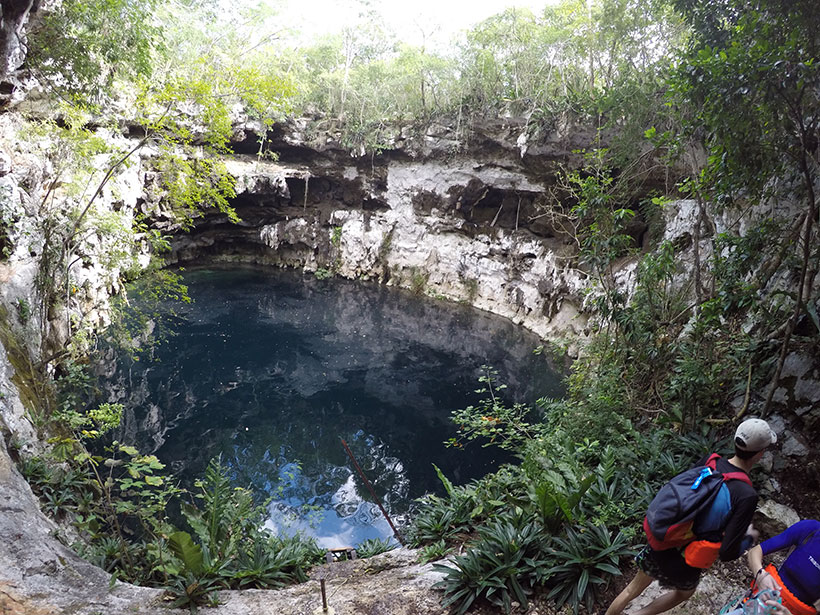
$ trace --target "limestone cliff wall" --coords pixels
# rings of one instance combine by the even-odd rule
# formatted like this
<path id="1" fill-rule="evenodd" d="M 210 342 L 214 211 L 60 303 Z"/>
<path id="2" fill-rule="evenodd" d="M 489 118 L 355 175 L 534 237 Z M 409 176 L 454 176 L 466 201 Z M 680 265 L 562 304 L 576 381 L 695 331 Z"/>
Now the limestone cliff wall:
<path id="1" fill-rule="evenodd" d="M 472 144 L 463 150 L 453 149 L 454 138 L 444 126 L 429 127 L 427 133 L 379 155 L 356 157 L 323 141 L 319 144 L 303 141 L 296 122 L 267 136 L 271 146 L 280 156 L 275 164 L 239 153 L 227 161 L 229 171 L 237 178 L 237 198 L 232 202 L 243 222 L 231 226 L 222 215 L 205 215 L 191 233 L 175 236 L 171 261 L 183 264 L 204 259 L 251 261 L 300 268 L 309 272 L 375 280 L 428 295 L 466 303 L 509 318 L 549 339 L 577 340 L 585 335 L 588 316 L 583 307 L 586 274 L 576 267 L 574 240 L 553 212 L 564 205 L 553 196 L 558 171 L 579 163 L 578 150 L 589 146 L 589 133 L 582 128 L 553 133 L 539 144 L 521 145 L 522 123 L 515 120 L 499 120 L 477 127 Z M 150 193 L 143 207 L 148 215 L 162 210 L 161 192 Z M 245 149 L 241 140 L 234 145 L 239 152 Z M 644 230 L 636 225 L 636 235 Z"/>

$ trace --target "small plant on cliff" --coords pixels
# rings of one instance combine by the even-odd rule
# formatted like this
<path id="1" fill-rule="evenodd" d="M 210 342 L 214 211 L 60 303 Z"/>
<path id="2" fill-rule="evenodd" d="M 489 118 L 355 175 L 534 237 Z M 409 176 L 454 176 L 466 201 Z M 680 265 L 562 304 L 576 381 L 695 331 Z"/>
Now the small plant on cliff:
<path id="1" fill-rule="evenodd" d="M 386 265 L 388 256 L 391 249 L 394 236 L 395 226 L 393 226 L 383 237 L 378 250 L 378 259 L 381 264 Z"/>
<path id="2" fill-rule="evenodd" d="M 16 303 L 17 310 L 20 321 L 25 326 L 29 321 L 31 317 L 31 306 L 27 299 L 23 298 L 19 298 Z"/>
<path id="3" fill-rule="evenodd" d="M 473 278 L 463 278 L 463 284 L 467 292 L 466 300 L 469 305 L 474 303 L 479 291 L 479 283 L 477 279 Z"/>
<path id="4" fill-rule="evenodd" d="M 392 550 L 397 547 L 396 543 L 392 542 L 388 539 L 380 539 L 368 539 L 357 545 L 356 550 L 357 556 L 361 558 L 369 558 Z"/>
<path id="5" fill-rule="evenodd" d="M 332 228 L 331 239 L 331 244 L 338 248 L 340 245 L 342 236 L 343 228 L 340 226 L 336 226 Z"/>
<path id="6" fill-rule="evenodd" d="M 420 295 L 424 294 L 429 278 L 429 273 L 421 271 L 414 267 L 411 269 L 410 289 L 413 294 Z"/>

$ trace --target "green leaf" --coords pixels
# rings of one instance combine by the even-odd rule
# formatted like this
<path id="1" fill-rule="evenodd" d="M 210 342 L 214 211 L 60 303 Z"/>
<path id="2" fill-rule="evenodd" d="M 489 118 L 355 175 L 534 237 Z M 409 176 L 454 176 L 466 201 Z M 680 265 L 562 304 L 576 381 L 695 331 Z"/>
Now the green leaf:
<path id="1" fill-rule="evenodd" d="M 601 562 L 602 563 L 597 563 L 595 567 L 598 569 L 616 576 L 620 576 L 622 573 L 619 568 L 609 563 Z"/>
<path id="2" fill-rule="evenodd" d="M 577 585 L 577 596 L 578 600 L 581 600 L 586 592 L 589 579 L 589 572 L 587 569 L 583 569 L 579 578 Z"/>
<path id="3" fill-rule="evenodd" d="M 442 483 L 448 496 L 452 498 L 454 495 L 454 487 L 452 483 L 443 473 L 437 465 L 432 464 L 434 468 L 439 479 Z"/>
<path id="4" fill-rule="evenodd" d="M 193 542 L 191 536 L 186 532 L 181 531 L 173 533 L 169 538 L 168 545 L 171 550 L 185 565 L 188 570 L 195 574 L 201 574 L 203 567 L 203 555 L 201 547 Z"/>

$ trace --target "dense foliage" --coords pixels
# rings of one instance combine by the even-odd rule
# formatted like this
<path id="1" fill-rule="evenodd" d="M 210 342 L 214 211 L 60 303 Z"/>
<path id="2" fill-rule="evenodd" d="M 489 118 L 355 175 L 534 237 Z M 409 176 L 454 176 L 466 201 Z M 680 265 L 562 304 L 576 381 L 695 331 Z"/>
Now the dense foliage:
<path id="1" fill-rule="evenodd" d="M 733 230 L 723 235 L 729 265 L 735 271 L 715 270 L 732 275 L 722 290 L 707 299 L 708 307 L 731 313 L 755 311 L 759 325 L 755 337 L 766 342 L 779 342 L 779 358 L 767 392 L 765 412 L 769 407 L 793 336 L 803 322 L 803 338 L 816 339 L 820 329 L 817 312 L 815 280 L 820 262 L 817 237 L 818 132 L 820 117 L 820 72 L 817 65 L 820 44 L 818 12 L 812 2 L 724 2 L 706 11 L 701 3 L 679 0 L 675 3 L 694 25 L 693 37 L 678 66 L 672 84 L 675 95 L 696 111 L 684 124 L 687 134 L 697 134 L 706 149 L 708 160 L 691 187 L 704 197 L 732 209 L 770 207 L 744 235 Z"/>
<path id="2" fill-rule="evenodd" d="M 376 13 L 363 12 L 356 27 L 326 38 L 308 47 L 288 50 L 280 60 L 301 87 L 295 102 L 298 111 L 316 114 L 316 129 L 336 128 L 347 146 L 365 151 L 385 149 L 408 124 L 420 130 L 431 121 L 443 121 L 452 126 L 465 142 L 469 141 L 471 121 L 476 117 L 507 115 L 526 118 L 528 131 L 537 137 L 569 113 L 603 124 L 623 127 L 636 125 L 627 119 L 639 116 L 642 122 L 659 111 L 657 96 L 669 67 L 667 52 L 682 38 L 680 20 L 662 3 L 638 3 L 621 0 L 566 0 L 535 15 L 530 10 L 510 8 L 476 25 L 450 50 L 436 50 L 396 43 Z"/>
<path id="3" fill-rule="evenodd" d="M 684 270 L 673 244 L 664 241 L 639 258 L 634 292 L 628 297 L 614 278 L 614 264 L 624 258 L 637 258 L 637 247 L 624 229 L 636 212 L 623 185 L 630 175 L 617 172 L 610 151 L 589 152 L 586 169 L 565 173 L 565 189 L 575 203 L 567 219 L 590 279 L 589 300 L 595 309 L 597 329 L 582 358 L 572 367 L 568 400 L 542 403 L 541 410 L 506 406 L 493 394 L 486 402 L 454 414 L 466 440 L 481 436 L 517 451 L 523 460 L 519 469 L 507 469 L 465 488 L 448 488 L 448 501 L 429 497 L 416 521 L 419 544 L 471 535 L 468 552 L 444 567 L 447 602 L 462 613 L 479 597 L 508 610 L 511 599 L 521 602 L 538 586 L 559 602 L 593 604 L 595 587 L 617 572 L 617 558 L 627 554 L 630 541 L 618 542 L 635 529 L 657 484 L 716 445 L 721 428 L 753 407 L 766 414 L 787 353 L 795 344 L 816 350 L 820 332 L 816 278 L 818 261 L 816 186 L 818 167 L 817 13 L 809 3 L 731 1 L 712 3 L 682 0 L 674 4 L 692 28 L 666 82 L 671 114 L 665 118 L 666 131 L 644 123 L 645 134 L 662 150 L 693 165 L 691 174 L 678 188 L 694 198 L 695 270 Z M 510 524 L 503 530 L 527 557 L 509 561 L 489 537 L 500 531 L 499 521 Z M 662 197 L 641 203 L 642 216 L 666 205 Z M 527 540 L 533 523 L 547 539 L 532 546 Z M 692 152 L 705 152 L 705 165 L 693 164 Z M 709 220 L 706 201 L 714 202 L 718 214 Z M 486 496 L 486 490 L 503 483 L 500 493 Z M 680 431 L 693 431 L 700 436 L 681 438 Z M 483 517 L 488 502 L 499 507 Z M 609 541 L 612 528 L 621 528 L 617 538 Z M 642 467 L 638 476 L 622 468 Z M 706 224 L 723 224 L 714 232 Z"/>
<path id="4" fill-rule="evenodd" d="M 135 448 L 116 442 L 106 448 L 106 455 L 92 455 L 82 449 L 80 438 L 97 437 L 104 422 L 117 408 L 103 407 L 88 414 L 88 420 L 98 429 L 75 431 L 76 437 L 55 438 L 53 451 L 64 463 L 55 467 L 48 459 L 30 458 L 23 463 L 22 470 L 42 502 L 45 511 L 64 523 L 67 530 L 62 538 L 82 556 L 124 581 L 165 588 L 174 599 L 173 606 L 184 606 L 194 610 L 201 605 L 215 603 L 218 589 L 269 588 L 307 580 L 305 570 L 323 560 L 323 553 L 313 541 L 299 537 L 277 537 L 262 528 L 267 510 L 256 503 L 250 491 L 233 487 L 224 467 L 216 459 L 210 464 L 203 479 L 197 483 L 200 492 L 190 493 L 177 486 L 156 457 L 141 455 Z M 171 519 L 170 511 L 181 506 L 187 531 L 178 529 L 180 521 Z"/>
<path id="5" fill-rule="evenodd" d="M 525 605 L 532 596 L 540 593 L 560 605 L 569 604 L 576 614 L 583 605 L 590 611 L 630 555 L 635 553 L 634 544 L 640 541 L 640 524 L 649 501 L 667 479 L 711 451 L 727 452 L 726 445 L 706 428 L 685 436 L 668 428 L 641 435 L 630 419 L 628 409 L 609 400 L 585 399 L 575 393 L 568 400 L 540 400 L 536 407 L 507 406 L 502 399 L 503 388 L 490 369 L 482 379 L 485 401 L 452 414 L 459 427 L 460 439 L 449 444 L 461 447 L 472 440 L 514 451 L 521 464 L 504 466 L 499 471 L 464 486 L 455 486 L 439 472 L 446 496 L 429 495 L 421 500 L 410 531 L 413 544 L 426 549 L 424 557 L 441 558 L 451 549 L 466 542 L 466 553 L 453 557 L 450 563 L 436 565 L 446 576 L 439 585 L 445 592 L 445 602 L 457 613 L 466 612 L 476 600 L 487 600 L 509 613 L 512 601 Z"/>

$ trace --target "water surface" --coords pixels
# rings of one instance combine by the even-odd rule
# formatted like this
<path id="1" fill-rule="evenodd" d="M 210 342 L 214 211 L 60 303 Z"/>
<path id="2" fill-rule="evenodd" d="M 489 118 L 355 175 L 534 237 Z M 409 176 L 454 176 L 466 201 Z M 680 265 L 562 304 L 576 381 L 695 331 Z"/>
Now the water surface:
<path id="1" fill-rule="evenodd" d="M 493 365 L 508 388 L 503 392 L 508 401 L 533 402 L 537 397 L 561 395 L 561 387 L 544 358 L 533 353 L 540 340 L 533 334 L 485 312 L 367 283 L 338 280 L 321 280 L 292 271 L 242 268 L 189 271 L 184 276 L 194 303 L 184 307 L 174 336 L 154 350 L 154 361 L 125 362 L 108 381 L 108 388 L 128 391 L 121 438 L 155 454 L 187 483 L 202 475 L 209 460 L 219 454 L 235 482 L 271 499 L 269 525 L 282 531 L 306 531 L 324 547 L 353 546 L 368 538 L 388 538 L 392 533 L 339 442 L 346 440 L 389 513 L 399 522 L 407 513 L 414 497 L 441 489 L 433 463 L 457 484 L 482 475 L 506 460 L 495 448 L 469 444 L 464 451 L 445 447 L 443 441 L 456 434 L 449 412 L 476 402 L 481 365 Z"/>

